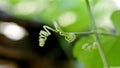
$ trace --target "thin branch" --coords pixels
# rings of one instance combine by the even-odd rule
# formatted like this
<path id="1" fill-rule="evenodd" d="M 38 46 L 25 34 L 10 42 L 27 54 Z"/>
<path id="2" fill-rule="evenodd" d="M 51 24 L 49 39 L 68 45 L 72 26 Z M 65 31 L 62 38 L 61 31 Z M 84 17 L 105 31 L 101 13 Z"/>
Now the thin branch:
<path id="1" fill-rule="evenodd" d="M 88 0 L 86 0 L 87 5 L 89 13 L 90 13 L 91 21 L 92 19 L 93 28 L 95 32 L 95 39 L 98 44 L 98 49 L 102 60 L 105 68 L 109 68 L 109 66 L 106 58 L 102 47 L 101 44 L 99 36 L 99 34 L 97 34 L 97 27 L 95 22 L 94 15 L 91 8 L 90 4 Z"/>
<path id="2" fill-rule="evenodd" d="M 89 35 L 96 34 L 96 32 L 92 31 L 90 32 L 65 32 L 68 33 L 73 33 L 77 35 Z M 107 33 L 103 32 L 97 32 L 98 35 L 102 35 L 109 36 L 117 37 L 119 35 L 115 34 L 106 32 Z"/>
<path id="3" fill-rule="evenodd" d="M 98 32 L 97 34 L 102 35 L 110 36 L 117 37 L 118 35 L 117 34 L 109 33 L 102 32 Z"/>
<path id="4" fill-rule="evenodd" d="M 88 0 L 86 0 L 86 2 L 90 16 L 92 22 L 93 30 L 95 30 L 96 33 L 97 31 L 97 29 L 96 24 L 94 19 L 94 15 L 90 5 Z"/>
<path id="5" fill-rule="evenodd" d="M 95 33 L 91 31 L 92 32 L 66 32 L 69 33 L 73 33 L 77 35 L 90 35 Z"/>

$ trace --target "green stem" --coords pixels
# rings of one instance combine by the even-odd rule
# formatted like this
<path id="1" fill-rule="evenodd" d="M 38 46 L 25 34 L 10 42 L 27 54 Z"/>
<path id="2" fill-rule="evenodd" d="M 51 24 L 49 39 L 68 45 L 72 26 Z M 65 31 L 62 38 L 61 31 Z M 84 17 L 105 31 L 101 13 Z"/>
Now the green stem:
<path id="1" fill-rule="evenodd" d="M 109 68 L 108 62 L 107 61 L 102 47 L 101 44 L 99 36 L 100 35 L 96 33 L 99 33 L 97 31 L 97 27 L 95 22 L 94 15 L 91 8 L 90 4 L 88 0 L 86 0 L 87 5 L 89 13 L 90 13 L 91 20 L 92 22 L 93 28 L 95 32 L 95 39 L 98 44 L 98 49 L 102 60 L 105 68 Z"/>
<path id="2" fill-rule="evenodd" d="M 69 33 L 73 33 L 77 35 L 90 35 L 95 33 L 93 32 L 66 32 Z"/>
<path id="3" fill-rule="evenodd" d="M 92 31 L 90 32 L 65 32 L 68 33 L 73 33 L 77 35 L 89 35 L 96 34 L 96 32 Z M 117 35 L 115 34 L 110 33 L 106 32 L 107 33 L 103 32 L 97 32 L 98 35 L 103 35 L 108 36 L 117 37 Z"/>
<path id="4" fill-rule="evenodd" d="M 101 32 L 99 32 L 96 34 L 103 35 L 115 37 L 119 36 L 117 34 L 109 33 Z"/>

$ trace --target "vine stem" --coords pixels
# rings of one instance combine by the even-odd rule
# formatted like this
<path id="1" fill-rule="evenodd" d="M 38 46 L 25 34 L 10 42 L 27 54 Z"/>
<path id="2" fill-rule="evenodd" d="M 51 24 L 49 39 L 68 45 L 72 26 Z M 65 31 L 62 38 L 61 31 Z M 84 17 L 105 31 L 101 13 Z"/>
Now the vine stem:
<path id="1" fill-rule="evenodd" d="M 84 36 L 88 35 L 92 35 L 96 33 L 93 31 L 89 32 L 66 32 L 69 33 L 73 33 L 77 35 L 86 35 Z M 107 33 L 103 32 L 97 32 L 98 35 L 103 35 L 108 36 L 117 37 L 117 35 L 115 34 L 110 33 L 106 32 Z"/>
<path id="2" fill-rule="evenodd" d="M 109 68 L 109 66 L 105 55 L 102 47 L 101 44 L 98 32 L 97 31 L 97 26 L 95 21 L 94 16 L 92 9 L 88 0 L 86 0 L 86 2 L 88 9 L 91 19 L 93 27 L 93 29 L 95 33 L 95 40 L 98 44 L 97 47 L 98 45 L 98 49 L 102 60 L 105 68 Z"/>

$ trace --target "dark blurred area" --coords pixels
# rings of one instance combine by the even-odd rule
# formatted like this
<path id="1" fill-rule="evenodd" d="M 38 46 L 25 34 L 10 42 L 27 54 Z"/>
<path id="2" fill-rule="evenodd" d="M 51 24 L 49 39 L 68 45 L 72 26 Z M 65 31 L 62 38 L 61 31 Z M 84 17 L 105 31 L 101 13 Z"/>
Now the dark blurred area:
<path id="1" fill-rule="evenodd" d="M 48 37 L 47 41 L 46 42 L 45 47 L 39 47 L 39 40 L 38 42 L 39 36 L 39 32 L 42 28 L 43 30 L 43 25 L 45 25 L 43 21 L 25 20 L 27 19 L 18 18 L 9 14 L 4 11 L 1 11 L 0 9 L 0 60 L 0 68 L 70 68 L 74 68 L 74 66 L 73 59 L 68 56 L 60 45 L 58 39 L 55 34 L 56 33 L 52 33 L 52 35 Z M 18 30 L 22 29 L 21 32 L 14 33 L 16 32 L 14 31 L 20 31 Z M 2 67 L 2 63 L 4 66 Z M 50 24 L 49 26 L 51 26 Z M 22 35 L 24 36 L 21 36 Z M 5 66 L 6 64 L 6 67 Z"/>

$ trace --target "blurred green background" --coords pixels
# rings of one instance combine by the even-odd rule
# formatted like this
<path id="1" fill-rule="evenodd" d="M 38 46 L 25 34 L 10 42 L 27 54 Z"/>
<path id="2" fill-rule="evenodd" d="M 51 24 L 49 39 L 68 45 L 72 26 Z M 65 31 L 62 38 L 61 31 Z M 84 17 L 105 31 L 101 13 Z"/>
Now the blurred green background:
<path id="1" fill-rule="evenodd" d="M 0 0 L 0 9 L 5 11 L 19 18 L 29 19 L 39 21 L 45 21 L 47 25 L 48 24 L 53 24 L 51 23 L 53 19 L 57 18 L 61 27 L 64 31 L 71 32 L 75 32 L 90 31 L 92 27 L 91 21 L 88 9 L 85 0 Z M 119 35 L 120 29 L 120 0 L 89 0 L 92 8 L 97 25 L 97 27 L 98 31 L 116 33 L 114 32 L 118 32 Z M 82 44 L 83 46 L 86 42 L 87 43 L 91 46 L 93 41 L 94 43 L 94 40 L 92 36 L 88 36 L 90 37 L 83 37 L 78 41 L 76 43 L 73 49 L 73 56 L 79 60 L 84 66 L 84 68 L 103 68 L 103 64 L 101 58 L 97 49 L 88 50 L 82 49 Z M 114 67 L 116 67 L 120 66 L 120 34 L 117 38 L 115 37 L 109 36 L 105 36 L 101 35 L 100 38 L 103 48 L 104 51 L 108 61 L 109 66 Z"/>

